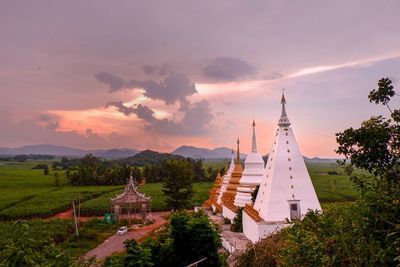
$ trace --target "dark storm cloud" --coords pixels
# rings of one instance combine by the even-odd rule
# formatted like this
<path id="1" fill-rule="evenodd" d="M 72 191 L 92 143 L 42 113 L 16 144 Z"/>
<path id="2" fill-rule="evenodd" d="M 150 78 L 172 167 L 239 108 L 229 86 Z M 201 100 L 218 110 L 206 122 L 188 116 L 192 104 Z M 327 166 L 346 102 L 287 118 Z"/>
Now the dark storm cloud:
<path id="1" fill-rule="evenodd" d="M 228 57 L 217 57 L 202 68 L 203 74 L 207 77 L 215 80 L 224 81 L 231 81 L 240 79 L 250 75 L 256 74 L 256 71 L 254 67 L 248 63 L 240 59 Z"/>
<path id="2" fill-rule="evenodd" d="M 283 77 L 283 74 L 279 72 L 272 72 L 270 73 L 269 73 L 266 75 L 264 77 L 265 80 L 275 80 Z"/>
<path id="3" fill-rule="evenodd" d="M 156 72 L 156 67 L 149 65 L 144 65 L 143 64 L 142 69 L 145 74 L 151 75 L 154 75 Z"/>
<path id="4" fill-rule="evenodd" d="M 145 91 L 144 96 L 154 100 L 160 100 L 164 101 L 167 105 L 173 104 L 177 101 L 185 101 L 186 97 L 190 96 L 198 92 L 197 91 L 194 83 L 193 83 L 187 78 L 185 74 L 179 73 L 171 73 L 162 81 L 148 80 L 144 81 L 140 81 L 132 80 L 127 83 L 128 87 L 136 87 L 141 88 Z"/>
<path id="5" fill-rule="evenodd" d="M 99 81 L 102 83 L 109 85 L 110 88 L 110 92 L 115 92 L 123 89 L 124 87 L 124 80 L 121 78 L 117 76 L 110 73 L 105 72 L 101 72 L 94 75 L 97 79 Z"/>
<path id="6" fill-rule="evenodd" d="M 134 113 L 137 117 L 146 121 L 151 121 L 155 119 L 154 116 L 154 111 L 149 108 L 146 106 L 140 104 L 133 107 L 128 107 L 124 105 L 122 101 L 117 101 L 119 102 L 111 102 L 107 103 L 106 107 L 108 107 L 113 106 L 117 108 L 117 110 L 127 116 L 129 116 Z"/>
<path id="7" fill-rule="evenodd" d="M 160 66 L 148 65 L 143 65 L 142 68 L 143 72 L 146 74 L 151 76 L 154 75 L 164 76 L 168 74 L 169 72 L 169 65 L 166 63 Z"/>
<path id="8" fill-rule="evenodd" d="M 60 124 L 59 120 L 61 119 L 57 116 L 52 114 L 47 114 L 43 113 L 45 114 L 40 114 L 38 117 L 38 122 L 43 125 L 44 125 L 45 128 L 49 130 L 54 130 L 58 128 Z"/>
<path id="9" fill-rule="evenodd" d="M 208 101 L 204 100 L 191 104 L 189 103 L 179 110 L 184 113 L 181 121 L 176 121 L 168 119 L 157 119 L 154 115 L 154 111 L 148 107 L 140 104 L 133 107 L 127 107 L 121 102 L 111 102 L 107 104 L 107 107 L 112 106 L 116 107 L 118 111 L 127 116 L 134 114 L 139 118 L 145 121 L 146 123 L 144 127 L 146 131 L 154 131 L 159 133 L 175 135 L 200 135 L 209 132 L 211 122 L 214 117 L 211 112 L 211 109 Z"/>
<path id="10" fill-rule="evenodd" d="M 184 73 L 170 73 L 163 81 L 149 80 L 135 80 L 125 81 L 116 75 L 104 72 L 101 72 L 94 75 L 101 82 L 110 86 L 110 92 L 115 92 L 119 90 L 139 88 L 144 90 L 144 95 L 150 99 L 163 101 L 169 105 L 173 104 L 177 101 L 183 103 L 187 101 L 186 98 L 198 92 L 197 91 L 194 83 L 192 83 Z"/>

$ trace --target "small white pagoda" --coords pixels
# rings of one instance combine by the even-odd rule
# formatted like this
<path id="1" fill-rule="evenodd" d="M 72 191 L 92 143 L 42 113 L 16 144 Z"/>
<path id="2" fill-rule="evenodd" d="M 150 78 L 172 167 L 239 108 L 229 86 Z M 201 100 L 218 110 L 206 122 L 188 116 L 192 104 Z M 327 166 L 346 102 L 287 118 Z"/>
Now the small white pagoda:
<path id="1" fill-rule="evenodd" d="M 242 177 L 240 180 L 240 185 L 237 189 L 237 193 L 236 195 L 234 204 L 239 207 L 243 207 L 247 204 L 252 204 L 252 193 L 256 186 L 260 184 L 263 178 L 264 173 L 265 169 L 264 168 L 265 164 L 261 154 L 257 150 L 256 136 L 255 129 L 255 121 L 253 120 L 252 126 L 253 130 L 252 139 L 252 146 L 251 153 L 247 155 L 244 163 L 245 165 Z"/>
<path id="2" fill-rule="evenodd" d="M 223 177 L 222 184 L 220 188 L 216 203 L 213 203 L 212 208 L 214 212 L 218 213 L 222 213 L 222 197 L 225 192 L 226 192 L 228 184 L 235 166 L 234 159 L 234 152 L 232 149 L 231 156 L 231 160 L 230 164 L 229 169 L 225 168 L 225 173 Z"/>
<path id="3" fill-rule="evenodd" d="M 232 221 L 236 216 L 238 211 L 238 207 L 234 205 L 236 195 L 237 193 L 237 189 L 240 184 L 240 180 L 242 176 L 243 170 L 241 163 L 239 145 L 240 143 L 238 138 L 237 143 L 237 147 L 235 164 L 225 192 L 223 194 L 221 199 L 222 203 L 222 216 L 231 220 Z"/>
<path id="4" fill-rule="evenodd" d="M 308 172 L 301 152 L 300 151 L 288 119 L 285 108 L 286 101 L 284 95 L 282 95 L 282 113 L 278 125 L 272 149 L 267 162 L 263 179 L 260 186 L 254 206 L 250 204 L 246 204 L 243 214 L 243 234 L 254 243 L 261 239 L 283 227 L 288 226 L 286 219 L 293 220 L 302 219 L 308 210 L 322 210 Z"/>

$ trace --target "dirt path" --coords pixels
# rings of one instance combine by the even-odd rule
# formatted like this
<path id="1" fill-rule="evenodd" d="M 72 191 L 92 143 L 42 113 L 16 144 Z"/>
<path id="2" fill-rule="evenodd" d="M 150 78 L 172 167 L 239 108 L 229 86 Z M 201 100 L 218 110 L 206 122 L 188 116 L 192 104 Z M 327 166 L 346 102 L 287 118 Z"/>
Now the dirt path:
<path id="1" fill-rule="evenodd" d="M 69 209 L 64 211 L 56 214 L 50 217 L 50 219 L 69 219 L 73 218 L 73 209 L 71 208 Z M 80 219 L 81 222 L 85 222 L 90 220 L 91 219 L 95 218 L 99 219 L 103 219 L 105 217 L 99 216 L 81 216 Z"/>
<path id="2" fill-rule="evenodd" d="M 97 260 L 102 260 L 116 252 L 122 252 L 126 250 L 123 244 L 124 240 L 130 239 L 141 240 L 163 225 L 167 223 L 167 220 L 162 216 L 166 216 L 170 214 L 170 212 L 153 212 L 152 216 L 155 221 L 152 225 L 142 227 L 136 230 L 130 231 L 126 234 L 122 236 L 115 234 L 106 240 L 101 244 L 97 247 L 87 253 L 84 257 L 86 259 L 91 257 L 96 256 Z"/>

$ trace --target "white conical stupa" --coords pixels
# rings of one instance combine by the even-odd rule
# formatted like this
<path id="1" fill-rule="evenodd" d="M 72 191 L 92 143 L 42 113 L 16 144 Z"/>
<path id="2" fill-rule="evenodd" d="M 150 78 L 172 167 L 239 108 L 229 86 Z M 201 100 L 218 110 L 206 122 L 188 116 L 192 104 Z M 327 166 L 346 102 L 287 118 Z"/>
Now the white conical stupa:
<path id="1" fill-rule="evenodd" d="M 293 220 L 303 218 L 309 209 L 314 210 L 321 210 L 319 202 L 304 161 L 288 119 L 285 108 L 286 101 L 284 95 L 282 95 L 282 113 L 278 125 L 273 146 L 268 159 L 265 170 L 265 174 L 261 183 L 254 206 L 250 205 L 246 205 L 243 214 L 243 231 L 246 237 L 255 242 L 274 232 L 278 229 L 287 226 L 286 219 Z"/>
<path id="2" fill-rule="evenodd" d="M 252 203 L 252 193 L 256 186 L 260 184 L 263 178 L 264 172 L 264 167 L 265 163 L 261 155 L 257 150 L 257 146 L 255 128 L 255 121 L 253 120 L 252 126 L 253 130 L 252 139 L 252 148 L 251 153 L 247 155 L 244 163 L 245 165 L 241 180 L 240 181 L 240 185 L 237 189 L 237 193 L 235 197 L 235 206 L 243 207 L 247 204 Z"/>
<path id="3" fill-rule="evenodd" d="M 222 195 L 226 192 L 229 181 L 231 177 L 232 171 L 233 171 L 235 166 L 234 157 L 234 151 L 232 148 L 231 155 L 231 163 L 230 161 L 229 169 L 226 168 L 221 187 L 220 188 L 216 204 L 212 205 L 212 208 L 214 212 L 218 212 L 221 213 L 222 211 L 222 207 L 220 206 L 222 203 Z"/>

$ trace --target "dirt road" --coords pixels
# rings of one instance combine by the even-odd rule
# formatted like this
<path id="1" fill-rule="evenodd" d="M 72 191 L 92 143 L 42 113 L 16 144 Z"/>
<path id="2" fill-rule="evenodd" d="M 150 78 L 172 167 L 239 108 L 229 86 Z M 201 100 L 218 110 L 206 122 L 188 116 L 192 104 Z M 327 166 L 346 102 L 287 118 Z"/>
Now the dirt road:
<path id="1" fill-rule="evenodd" d="M 94 256 L 99 260 L 102 260 L 108 256 L 116 252 L 121 252 L 125 250 L 123 243 L 125 240 L 130 239 L 140 240 L 144 238 L 149 235 L 149 234 L 163 225 L 167 223 L 166 219 L 162 217 L 170 214 L 170 212 L 153 212 L 152 216 L 155 221 L 152 225 L 142 227 L 136 230 L 130 231 L 126 234 L 121 236 L 116 234 L 112 236 L 106 240 L 96 248 L 88 252 L 84 257 L 87 258 Z"/>

